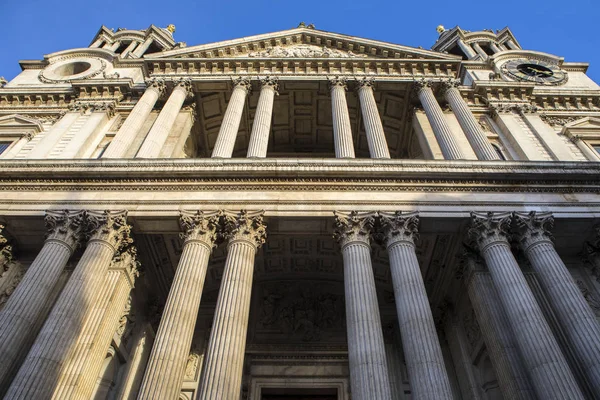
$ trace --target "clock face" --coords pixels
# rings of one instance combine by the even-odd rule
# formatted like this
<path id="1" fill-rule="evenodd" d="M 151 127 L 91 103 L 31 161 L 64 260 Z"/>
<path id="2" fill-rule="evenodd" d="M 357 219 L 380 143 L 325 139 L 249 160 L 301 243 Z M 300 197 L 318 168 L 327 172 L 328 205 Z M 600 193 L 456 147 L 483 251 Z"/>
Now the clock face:
<path id="1" fill-rule="evenodd" d="M 558 85 L 567 81 L 567 74 L 556 65 L 538 60 L 530 59 L 515 59 L 507 62 L 501 68 L 503 73 L 509 77 L 517 80 L 549 85 Z"/>

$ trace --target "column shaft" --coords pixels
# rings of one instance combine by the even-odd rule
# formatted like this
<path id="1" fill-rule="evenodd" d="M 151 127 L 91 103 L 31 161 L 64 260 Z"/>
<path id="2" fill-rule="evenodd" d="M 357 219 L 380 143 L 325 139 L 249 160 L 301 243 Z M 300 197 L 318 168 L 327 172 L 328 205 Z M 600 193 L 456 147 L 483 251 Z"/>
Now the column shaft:
<path id="1" fill-rule="evenodd" d="M 246 95 L 248 94 L 250 82 L 246 80 L 237 80 L 235 85 L 224 116 L 212 154 L 212 158 L 231 158 L 234 148 L 238 132 L 245 103 Z"/>
<path id="2" fill-rule="evenodd" d="M 163 145 L 167 139 L 169 134 L 187 96 L 191 86 L 191 81 L 188 79 L 181 79 L 176 85 L 145 139 L 135 158 L 158 158 Z"/>
<path id="3" fill-rule="evenodd" d="M 445 90 L 445 96 L 458 120 L 459 123 L 477 156 L 479 160 L 498 160 L 501 158 L 494 149 L 467 104 L 462 97 L 459 90 L 455 87 L 451 86 Z"/>
<path id="4" fill-rule="evenodd" d="M 348 109 L 346 97 L 346 81 L 338 78 L 330 80 L 330 84 L 332 107 L 333 130 L 334 140 L 334 145 L 336 158 L 354 158 L 355 156 L 350 119 Z"/>
<path id="5" fill-rule="evenodd" d="M 488 56 L 478 43 L 473 43 L 472 46 L 475 50 L 480 56 L 483 60 L 487 60 Z"/>
<path id="6" fill-rule="evenodd" d="M 521 245 L 535 272 L 551 306 L 562 328 L 568 339 L 570 346 L 581 363 L 585 374 L 593 389 L 595 396 L 600 397 L 600 326 L 593 311 L 583 296 L 568 270 L 555 249 L 549 232 L 553 225 L 553 217 L 548 213 L 535 214 L 533 212 L 527 215 L 521 214 L 516 215 L 517 224 L 521 230 L 520 235 Z"/>
<path id="7" fill-rule="evenodd" d="M 185 243 L 163 314 L 139 394 L 139 399 L 168 399 L 177 398 L 181 390 L 186 364 L 192 341 L 210 254 L 215 237 L 216 217 L 211 220 L 205 220 L 198 213 L 199 218 L 196 224 L 203 223 L 203 226 L 196 226 L 195 229 L 208 228 L 207 233 L 201 236 L 195 232 L 193 237 L 189 236 Z"/>
<path id="8" fill-rule="evenodd" d="M 493 366 L 497 376 L 501 392 L 506 399 L 523 400 L 535 400 L 535 394 L 529 383 L 528 377 L 515 342 L 512 331 L 493 284 L 491 277 L 483 272 L 475 272 L 468 283 L 468 293 L 488 351 Z"/>
<path id="9" fill-rule="evenodd" d="M 389 159 L 390 155 L 383 127 L 373 92 L 372 82 L 366 80 L 361 82 L 358 91 L 359 98 L 363 120 L 366 132 L 367 140 L 371 158 L 378 158 Z"/>
<path id="10" fill-rule="evenodd" d="M 510 219 L 504 216 L 494 217 L 490 214 L 486 217 L 473 217 L 473 226 L 469 233 L 476 239 L 506 313 L 520 351 L 527 368 L 538 398 L 545 399 L 583 399 L 583 396 L 561 351 L 512 253 L 506 237 Z"/>
<path id="11" fill-rule="evenodd" d="M 465 157 L 460 148 L 453 133 L 446 120 L 443 112 L 436 99 L 431 87 L 428 86 L 428 83 L 421 83 L 417 93 L 420 100 L 445 159 L 464 159 Z"/>
<path id="12" fill-rule="evenodd" d="M 95 232 L 73 273 L 59 297 L 8 391 L 6 399 L 45 399 L 50 398 L 56 386 L 63 365 L 83 328 L 83 318 L 89 311 L 97 297 L 105 277 L 106 271 L 116 250 L 129 232 L 129 226 L 125 223 L 123 213 L 106 213 L 95 221 Z"/>
<path id="13" fill-rule="evenodd" d="M 276 81 L 272 79 L 263 81 L 261 89 L 258 103 L 255 114 L 248 148 L 247 157 L 258 157 L 263 158 L 267 156 L 268 143 L 271 126 L 274 98 L 277 93 Z"/>
<path id="14" fill-rule="evenodd" d="M 39 320 L 42 316 L 54 289 L 66 265 L 80 238 L 83 214 L 79 212 L 70 214 L 66 212 L 47 212 L 46 222 L 50 231 L 49 236 L 40 252 L 28 269 L 21 281 L 0 312 L 0 387 L 6 388 L 17 370 L 18 366 L 27 353 L 39 328 Z M 4 390 L 0 389 L 0 396 Z"/>
<path id="15" fill-rule="evenodd" d="M 495 52 L 493 53 L 498 53 L 502 51 L 494 42 L 490 42 L 490 48 Z"/>
<path id="16" fill-rule="evenodd" d="M 122 51 L 121 57 L 124 58 L 135 49 L 138 44 L 138 42 L 134 41 L 133 40 L 123 52 Z"/>
<path id="17" fill-rule="evenodd" d="M 467 56 L 468 59 L 472 59 L 475 58 L 476 54 L 473 50 L 471 46 L 464 43 L 465 42 L 461 40 L 463 39 L 459 39 L 457 42 L 457 43 L 461 49 Z"/>
<path id="18" fill-rule="evenodd" d="M 398 318 L 403 347 L 413 399 L 453 399 L 452 392 L 429 302 L 418 262 L 412 237 L 416 235 L 418 221 L 415 216 L 404 217 L 397 213 L 396 219 L 383 219 L 387 235 L 386 239 Z"/>
<path id="19" fill-rule="evenodd" d="M 160 96 L 164 91 L 164 83 L 159 80 L 147 81 L 147 89 L 137 103 L 115 136 L 102 156 L 102 158 L 123 158 L 143 126 Z"/>
<path id="20" fill-rule="evenodd" d="M 141 57 L 143 56 L 146 51 L 150 46 L 153 42 L 153 38 L 147 38 L 144 42 L 135 49 L 132 54 L 136 57 L 140 58 Z"/>

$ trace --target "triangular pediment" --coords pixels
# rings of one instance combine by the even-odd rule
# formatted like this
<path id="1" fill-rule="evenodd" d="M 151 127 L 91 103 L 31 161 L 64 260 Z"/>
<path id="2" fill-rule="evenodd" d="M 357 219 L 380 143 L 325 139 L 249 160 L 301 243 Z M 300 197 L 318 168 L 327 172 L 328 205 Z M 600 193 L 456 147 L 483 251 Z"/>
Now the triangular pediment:
<path id="1" fill-rule="evenodd" d="M 41 124 L 38 120 L 16 114 L 0 117 L 0 129 L 12 129 L 27 128 L 28 130 L 32 130 L 36 132 L 39 132 L 43 130 L 43 128 Z"/>
<path id="2" fill-rule="evenodd" d="M 597 136 L 600 132 L 600 118 L 590 117 L 584 117 L 568 123 L 564 125 L 561 133 L 568 136 L 578 136 L 585 137 L 590 135 Z"/>
<path id="3" fill-rule="evenodd" d="M 312 29 L 303 27 L 293 29 L 207 44 L 187 47 L 163 52 L 152 57 L 160 59 L 169 58 L 204 58 L 208 59 L 221 58 L 247 58 L 251 59 L 262 58 L 348 58 L 397 59 L 418 59 L 461 60 L 458 56 L 395 44 Z"/>

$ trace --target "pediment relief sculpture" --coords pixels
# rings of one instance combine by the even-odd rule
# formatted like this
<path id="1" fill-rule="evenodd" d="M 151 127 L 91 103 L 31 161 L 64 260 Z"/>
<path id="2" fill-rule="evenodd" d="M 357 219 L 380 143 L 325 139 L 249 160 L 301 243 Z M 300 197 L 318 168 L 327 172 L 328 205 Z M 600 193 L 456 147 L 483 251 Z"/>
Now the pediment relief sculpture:
<path id="1" fill-rule="evenodd" d="M 288 47 L 276 46 L 262 51 L 252 52 L 241 56 L 256 57 L 262 57 L 285 58 L 289 57 L 294 58 L 362 58 L 367 57 L 366 55 L 353 53 L 352 51 L 341 51 L 336 49 L 332 49 L 325 46 L 307 45 L 297 45 Z"/>

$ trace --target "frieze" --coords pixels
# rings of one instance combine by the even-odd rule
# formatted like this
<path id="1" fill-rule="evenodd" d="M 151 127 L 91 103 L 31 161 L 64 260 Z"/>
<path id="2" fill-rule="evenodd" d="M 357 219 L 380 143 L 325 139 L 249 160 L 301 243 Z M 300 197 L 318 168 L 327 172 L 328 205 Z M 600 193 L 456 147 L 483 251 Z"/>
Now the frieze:
<path id="1" fill-rule="evenodd" d="M 367 57 L 367 54 L 356 54 L 351 51 L 342 51 L 334 49 L 331 49 L 325 46 L 320 47 L 315 45 L 301 44 L 287 47 L 279 46 L 275 46 L 262 51 L 255 52 L 251 52 L 247 55 L 243 54 L 239 57 L 264 57 L 285 58 L 289 57 L 298 58 L 356 58 Z"/>

